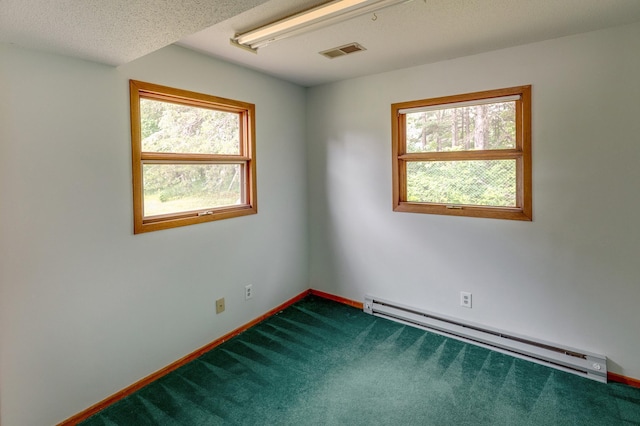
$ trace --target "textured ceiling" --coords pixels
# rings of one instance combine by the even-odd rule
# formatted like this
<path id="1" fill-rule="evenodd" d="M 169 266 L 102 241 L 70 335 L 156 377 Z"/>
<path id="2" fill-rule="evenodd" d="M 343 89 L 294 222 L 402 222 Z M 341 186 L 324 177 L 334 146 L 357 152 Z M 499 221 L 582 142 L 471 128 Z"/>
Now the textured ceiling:
<path id="1" fill-rule="evenodd" d="M 319 0 L 11 0 L 0 0 L 0 42 L 82 58 L 112 65 L 120 65 L 176 42 L 185 47 L 268 73 L 299 84 L 307 86 L 416 65 L 640 21 L 640 0 L 414 0 L 323 29 L 274 43 L 254 54 L 232 46 L 228 41 L 233 35 L 324 2 Z M 352 42 L 361 44 L 368 50 L 329 60 L 317 53 Z"/>
<path id="2" fill-rule="evenodd" d="M 25 47 L 73 56 L 113 65 L 120 65 L 173 43 L 185 36 L 211 26 L 262 3 L 267 0 L 75 0 L 0 0 L 0 42 L 11 43 Z"/>
<path id="3" fill-rule="evenodd" d="M 261 49 L 254 54 L 230 45 L 228 40 L 235 32 L 242 32 L 296 11 L 291 4 L 300 4 L 299 11 L 314 1 L 271 0 L 266 3 L 196 34 L 184 38 L 177 44 L 233 62 L 257 69 L 306 86 L 427 63 L 614 26 L 640 21 L 640 0 L 415 0 L 390 7 L 376 13 L 363 16 L 310 33 L 279 41 Z M 318 52 L 353 42 L 361 43 L 367 50 L 351 55 L 330 59 L 320 56 Z"/>

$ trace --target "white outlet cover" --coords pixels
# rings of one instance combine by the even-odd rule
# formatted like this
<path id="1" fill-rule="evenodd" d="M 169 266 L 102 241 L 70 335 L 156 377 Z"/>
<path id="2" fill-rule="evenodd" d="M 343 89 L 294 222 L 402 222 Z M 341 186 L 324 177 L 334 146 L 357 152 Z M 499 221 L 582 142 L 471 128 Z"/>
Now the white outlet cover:
<path id="1" fill-rule="evenodd" d="M 472 294 L 469 292 L 460 292 L 460 305 L 467 308 L 472 308 Z"/>

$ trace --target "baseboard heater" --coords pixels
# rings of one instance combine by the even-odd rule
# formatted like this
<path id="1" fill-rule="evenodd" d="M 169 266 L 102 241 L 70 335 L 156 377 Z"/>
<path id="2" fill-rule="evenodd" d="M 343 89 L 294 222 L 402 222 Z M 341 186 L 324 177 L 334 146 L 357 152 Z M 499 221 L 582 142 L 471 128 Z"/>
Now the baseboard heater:
<path id="1" fill-rule="evenodd" d="M 607 383 L 607 365 L 605 356 L 570 348 L 483 326 L 436 314 L 423 311 L 366 295 L 363 308 L 364 312 L 466 342 L 516 357 L 534 362 L 601 382 Z"/>

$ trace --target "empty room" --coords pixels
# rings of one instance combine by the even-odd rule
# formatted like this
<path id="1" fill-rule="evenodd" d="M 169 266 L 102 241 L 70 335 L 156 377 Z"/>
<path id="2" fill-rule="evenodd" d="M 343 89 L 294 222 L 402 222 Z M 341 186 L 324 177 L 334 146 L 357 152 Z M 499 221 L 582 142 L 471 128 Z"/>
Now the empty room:
<path id="1" fill-rule="evenodd" d="M 0 5 L 0 422 L 3 426 L 151 424 L 454 424 L 640 424 L 640 166 L 640 2 L 636 0 L 301 0 L 48 2 L 43 0 L 1 0 Z"/>

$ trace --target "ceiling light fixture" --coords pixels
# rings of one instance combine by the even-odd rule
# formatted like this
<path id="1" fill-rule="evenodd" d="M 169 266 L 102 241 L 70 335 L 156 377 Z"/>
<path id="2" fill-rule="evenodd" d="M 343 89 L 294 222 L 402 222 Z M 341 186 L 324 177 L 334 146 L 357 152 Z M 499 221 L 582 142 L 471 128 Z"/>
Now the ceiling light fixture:
<path id="1" fill-rule="evenodd" d="M 411 0 L 335 0 L 307 10 L 286 18 L 241 34 L 237 34 L 231 41 L 234 45 L 255 51 L 275 41 L 312 31 L 321 28 L 358 16 L 385 8 L 397 4 L 407 2 Z"/>

